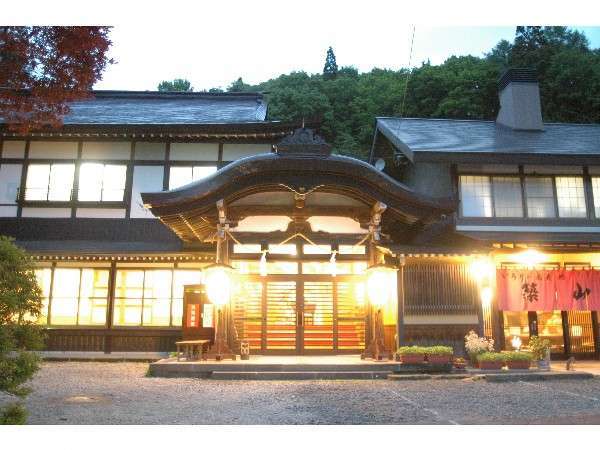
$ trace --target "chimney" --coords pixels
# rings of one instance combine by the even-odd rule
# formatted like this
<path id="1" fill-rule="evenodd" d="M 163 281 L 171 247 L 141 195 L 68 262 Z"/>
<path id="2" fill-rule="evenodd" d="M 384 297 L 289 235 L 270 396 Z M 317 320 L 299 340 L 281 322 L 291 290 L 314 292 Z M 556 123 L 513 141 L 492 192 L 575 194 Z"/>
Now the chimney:
<path id="1" fill-rule="evenodd" d="M 501 124 L 515 130 L 543 130 L 539 89 L 539 85 L 537 79 L 536 71 L 532 69 L 512 68 L 504 72 L 499 81 L 499 91 L 500 109 L 495 123 Z"/>

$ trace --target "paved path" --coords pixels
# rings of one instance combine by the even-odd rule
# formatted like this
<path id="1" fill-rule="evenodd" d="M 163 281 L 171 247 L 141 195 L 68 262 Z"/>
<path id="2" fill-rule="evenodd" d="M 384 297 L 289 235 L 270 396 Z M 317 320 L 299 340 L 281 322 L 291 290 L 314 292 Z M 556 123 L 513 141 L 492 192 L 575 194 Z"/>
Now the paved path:
<path id="1" fill-rule="evenodd" d="M 29 422 L 36 424 L 405 424 L 588 423 L 600 424 L 600 379 L 529 382 L 491 383 L 483 381 L 453 380 L 392 381 L 384 380 L 344 381 L 229 381 L 152 378 L 145 377 L 147 363 L 46 362 L 32 383 L 34 391 L 27 400 L 30 416 Z"/>

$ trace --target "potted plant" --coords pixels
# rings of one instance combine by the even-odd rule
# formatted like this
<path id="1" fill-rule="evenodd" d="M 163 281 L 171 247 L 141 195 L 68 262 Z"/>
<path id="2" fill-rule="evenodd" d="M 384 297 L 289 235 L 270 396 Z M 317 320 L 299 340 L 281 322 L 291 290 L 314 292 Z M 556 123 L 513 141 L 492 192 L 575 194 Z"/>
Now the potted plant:
<path id="1" fill-rule="evenodd" d="M 510 352 L 503 352 L 502 355 L 504 356 L 508 369 L 518 369 L 525 370 L 530 368 L 531 362 L 533 358 L 532 354 L 528 352 L 521 352 L 514 351 Z"/>
<path id="2" fill-rule="evenodd" d="M 484 337 L 479 337 L 475 331 L 471 330 L 465 337 L 465 348 L 470 360 L 473 367 L 478 367 L 478 355 L 485 352 L 494 352 L 494 340 L 490 338 L 489 340 Z"/>
<path id="3" fill-rule="evenodd" d="M 458 370 L 465 370 L 466 366 L 467 363 L 465 359 L 458 357 L 460 358 L 455 358 L 453 362 L 454 368 Z"/>
<path id="4" fill-rule="evenodd" d="M 550 354 L 551 342 L 547 339 L 542 339 L 537 336 L 531 336 L 529 342 L 529 348 L 532 355 L 532 359 L 536 361 L 539 369 L 544 370 L 550 370 Z"/>
<path id="5" fill-rule="evenodd" d="M 443 346 L 432 346 L 426 348 L 427 361 L 431 364 L 448 364 L 452 361 L 453 353 L 453 348 L 449 346 Z"/>
<path id="6" fill-rule="evenodd" d="M 477 355 L 477 360 L 481 369 L 486 370 L 500 370 L 504 366 L 505 360 L 504 354 L 495 352 L 485 352 Z"/>
<path id="7" fill-rule="evenodd" d="M 398 353 L 400 355 L 400 359 L 403 364 L 423 364 L 425 361 L 426 352 L 423 347 L 415 346 L 404 346 L 399 348 Z"/>

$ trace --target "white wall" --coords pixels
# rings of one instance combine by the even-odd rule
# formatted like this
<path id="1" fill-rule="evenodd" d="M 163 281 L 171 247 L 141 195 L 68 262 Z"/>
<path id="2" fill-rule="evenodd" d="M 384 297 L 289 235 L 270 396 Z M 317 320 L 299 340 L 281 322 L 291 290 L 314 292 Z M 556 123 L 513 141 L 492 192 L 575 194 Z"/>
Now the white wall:
<path id="1" fill-rule="evenodd" d="M 3 141 L 2 158 L 22 158 L 24 157 L 26 141 Z"/>
<path id="2" fill-rule="evenodd" d="M 18 189 L 20 185 L 22 166 L 21 164 L 2 164 L 0 167 L 0 205 L 16 205 L 16 198 Z M 0 209 L 0 217 L 15 217 L 17 214 L 17 206 L 2 206 Z"/>
<path id="3" fill-rule="evenodd" d="M 170 149 L 170 160 L 177 161 L 218 161 L 218 151 L 219 145 L 216 143 L 172 143 Z"/>
<path id="4" fill-rule="evenodd" d="M 82 159 L 88 159 L 109 160 L 113 159 L 118 160 L 123 160 L 130 159 L 131 151 L 131 142 L 83 142 L 82 155 Z"/>
<path id="5" fill-rule="evenodd" d="M 265 153 L 271 153 L 271 144 L 223 144 L 223 161 L 233 161 L 241 158 L 255 155 Z"/>
<path id="6" fill-rule="evenodd" d="M 77 142 L 67 141 L 31 141 L 29 149 L 29 159 L 77 159 L 78 144 Z"/>
<path id="7" fill-rule="evenodd" d="M 140 192 L 158 192 L 163 190 L 163 180 L 164 170 L 163 166 L 134 166 L 133 179 L 130 218 L 154 218 L 151 212 L 143 208 Z"/>

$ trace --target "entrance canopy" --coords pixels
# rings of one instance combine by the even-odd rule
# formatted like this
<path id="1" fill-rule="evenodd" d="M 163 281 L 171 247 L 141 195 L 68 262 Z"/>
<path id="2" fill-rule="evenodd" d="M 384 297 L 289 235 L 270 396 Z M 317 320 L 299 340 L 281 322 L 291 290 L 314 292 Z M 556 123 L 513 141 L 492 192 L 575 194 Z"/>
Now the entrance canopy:
<path id="1" fill-rule="evenodd" d="M 226 217 L 230 230 L 242 232 L 273 232 L 302 224 L 313 232 L 340 233 L 366 233 L 372 221 L 373 213 L 385 214 L 381 224 L 384 233 L 413 235 L 426 226 L 442 220 L 456 209 L 454 200 L 431 198 L 418 193 L 370 165 L 355 158 L 331 154 L 330 147 L 310 129 L 298 129 L 294 134 L 283 139 L 272 152 L 241 159 L 224 167 L 209 177 L 173 190 L 155 193 L 141 193 L 144 205 L 185 242 L 210 241 L 214 237 L 220 218 Z"/>

